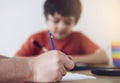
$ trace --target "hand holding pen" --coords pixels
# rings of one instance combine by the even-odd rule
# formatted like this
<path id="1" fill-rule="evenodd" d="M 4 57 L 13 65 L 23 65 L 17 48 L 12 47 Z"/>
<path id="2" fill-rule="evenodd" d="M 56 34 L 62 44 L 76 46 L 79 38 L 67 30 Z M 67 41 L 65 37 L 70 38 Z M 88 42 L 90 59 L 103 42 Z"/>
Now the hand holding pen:
<path id="1" fill-rule="evenodd" d="M 42 49 L 43 52 L 47 52 L 48 50 L 35 40 L 32 40 L 32 43 L 37 47 L 41 49 Z M 51 48 L 53 50 L 55 50 L 54 41 L 53 42 L 53 37 L 51 32 L 48 33 L 50 42 Z M 68 55 L 68 59 L 72 60 L 73 59 L 69 56 Z M 66 56 L 64 53 L 62 54 Z M 66 74 L 70 73 L 72 72 L 69 72 Z"/>

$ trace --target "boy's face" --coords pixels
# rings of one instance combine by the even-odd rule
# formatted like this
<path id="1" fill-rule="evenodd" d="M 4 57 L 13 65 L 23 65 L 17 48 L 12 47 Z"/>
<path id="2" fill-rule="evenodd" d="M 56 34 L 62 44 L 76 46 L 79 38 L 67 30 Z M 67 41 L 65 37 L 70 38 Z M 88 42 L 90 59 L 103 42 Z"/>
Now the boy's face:
<path id="1" fill-rule="evenodd" d="M 55 38 L 58 39 L 63 39 L 67 37 L 67 36 L 71 34 L 72 30 L 72 28 L 75 24 L 75 17 L 73 16 L 63 16 L 58 13 L 56 13 L 53 15 L 49 14 L 47 18 L 47 21 L 49 29 L 52 33 Z"/>

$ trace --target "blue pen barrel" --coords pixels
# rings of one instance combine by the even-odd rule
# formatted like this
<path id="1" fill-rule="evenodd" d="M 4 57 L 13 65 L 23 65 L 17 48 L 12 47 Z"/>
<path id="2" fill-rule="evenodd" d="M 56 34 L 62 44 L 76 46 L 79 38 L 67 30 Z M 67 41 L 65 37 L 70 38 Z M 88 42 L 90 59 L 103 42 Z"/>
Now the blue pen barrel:
<path id="1" fill-rule="evenodd" d="M 53 37 L 51 32 L 49 32 L 50 41 L 51 49 L 54 50 L 55 50 L 54 41 L 53 42 Z"/>
<path id="2" fill-rule="evenodd" d="M 56 50 L 55 49 L 54 43 L 52 38 L 50 38 L 51 48 L 52 50 Z"/>

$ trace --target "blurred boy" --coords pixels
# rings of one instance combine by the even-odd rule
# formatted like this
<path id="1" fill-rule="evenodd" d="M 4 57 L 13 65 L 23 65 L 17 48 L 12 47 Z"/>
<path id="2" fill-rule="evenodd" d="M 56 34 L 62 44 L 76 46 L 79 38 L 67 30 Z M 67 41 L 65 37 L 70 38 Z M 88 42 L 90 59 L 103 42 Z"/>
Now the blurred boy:
<path id="1" fill-rule="evenodd" d="M 45 31 L 41 31 L 32 35 L 28 39 L 23 45 L 20 50 L 16 53 L 16 55 L 29 57 L 30 56 L 36 56 L 44 52 L 40 49 L 34 45 L 31 41 L 34 39 L 45 48 L 48 50 L 52 50 L 51 49 L 49 41 L 48 32 L 49 29 L 52 32 L 55 46 L 56 50 L 59 50 L 63 52 L 69 56 L 73 56 L 72 57 L 75 63 L 92 64 L 97 64 L 108 63 L 108 59 L 105 52 L 97 45 L 94 43 L 86 36 L 83 33 L 79 32 L 75 32 L 73 31 L 73 27 L 75 26 L 79 19 L 81 12 L 81 8 L 82 10 L 81 4 L 79 0 L 46 0 L 44 7 L 44 12 L 46 19 L 48 25 L 48 30 Z"/>

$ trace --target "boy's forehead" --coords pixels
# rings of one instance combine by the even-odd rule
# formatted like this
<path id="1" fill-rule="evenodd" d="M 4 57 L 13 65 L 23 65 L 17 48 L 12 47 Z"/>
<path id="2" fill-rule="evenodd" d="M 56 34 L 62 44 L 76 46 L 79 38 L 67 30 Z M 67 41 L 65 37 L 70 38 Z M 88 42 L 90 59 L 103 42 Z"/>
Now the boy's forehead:
<path id="1" fill-rule="evenodd" d="M 63 15 L 59 13 L 55 13 L 52 15 L 53 14 L 49 14 L 50 17 L 56 18 L 60 18 L 63 19 L 61 18 L 66 19 L 75 19 L 75 16 L 63 16 Z"/>

